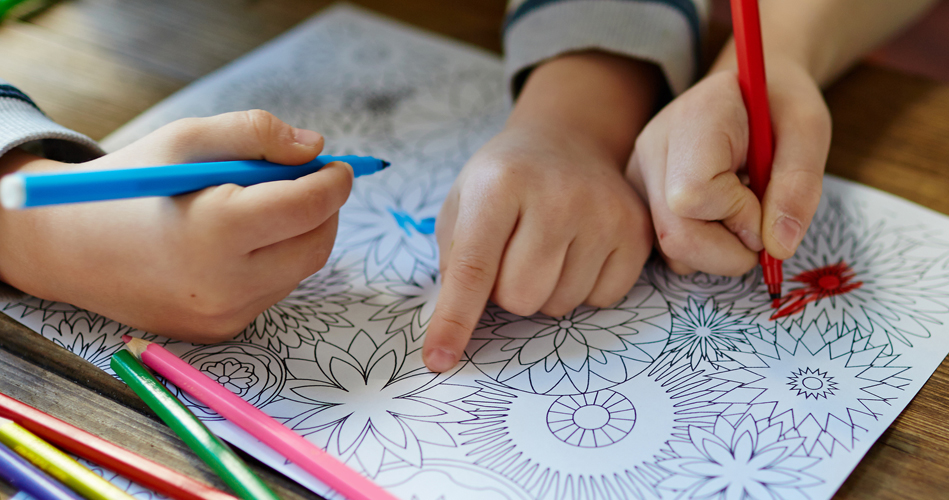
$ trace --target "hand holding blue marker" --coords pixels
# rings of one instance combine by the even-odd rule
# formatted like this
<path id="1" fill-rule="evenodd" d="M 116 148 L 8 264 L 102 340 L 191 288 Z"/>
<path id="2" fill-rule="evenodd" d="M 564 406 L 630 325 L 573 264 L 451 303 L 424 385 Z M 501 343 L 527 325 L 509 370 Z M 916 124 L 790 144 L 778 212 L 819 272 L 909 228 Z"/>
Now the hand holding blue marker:
<path id="1" fill-rule="evenodd" d="M 134 168 L 114 170 L 76 171 L 49 173 L 16 173 L 0 178 L 0 202 L 4 208 L 13 209 L 72 203 L 111 200 L 152 196 L 174 196 L 218 185 L 233 184 L 244 186 L 279 180 L 292 180 L 316 172 L 327 164 L 336 161 L 346 162 L 352 166 L 356 177 L 371 174 L 387 168 L 391 163 L 372 157 L 323 155 L 310 162 L 296 166 L 281 165 L 262 160 L 229 161 Z"/>

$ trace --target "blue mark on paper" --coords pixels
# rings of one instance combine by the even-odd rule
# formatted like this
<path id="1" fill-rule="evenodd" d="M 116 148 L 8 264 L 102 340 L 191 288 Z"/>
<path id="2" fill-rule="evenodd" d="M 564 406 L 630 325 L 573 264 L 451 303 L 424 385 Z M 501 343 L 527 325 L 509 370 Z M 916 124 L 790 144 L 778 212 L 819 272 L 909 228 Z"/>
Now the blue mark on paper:
<path id="1" fill-rule="evenodd" d="M 435 229 L 435 218 L 425 218 L 417 222 L 412 216 L 402 211 L 401 211 L 390 208 L 388 210 L 395 219 L 397 223 L 405 232 L 407 236 L 411 237 L 410 228 L 414 228 L 418 233 L 428 235 L 433 234 Z"/>

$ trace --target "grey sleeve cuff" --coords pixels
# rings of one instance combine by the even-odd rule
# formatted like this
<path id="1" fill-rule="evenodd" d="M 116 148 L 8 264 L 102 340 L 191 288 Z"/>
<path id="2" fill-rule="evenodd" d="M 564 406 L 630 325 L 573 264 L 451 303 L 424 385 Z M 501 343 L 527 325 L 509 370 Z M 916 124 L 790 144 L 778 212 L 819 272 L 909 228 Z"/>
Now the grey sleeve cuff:
<path id="1" fill-rule="evenodd" d="M 50 159 L 71 163 L 83 162 L 100 156 L 104 154 L 96 142 L 84 135 L 73 131 L 55 123 L 40 111 L 38 107 L 24 94 L 4 81 L 0 79 L 0 156 L 18 146 L 35 146 L 39 153 Z"/>
<path id="2" fill-rule="evenodd" d="M 542 62 L 561 54 L 582 50 L 596 49 L 653 62 L 660 67 L 673 94 L 677 95 L 687 89 L 697 75 L 700 56 L 700 47 L 708 12 L 707 0 L 513 0 L 510 5 L 504 29 L 505 73 L 512 96 L 516 96 L 530 69 Z"/>

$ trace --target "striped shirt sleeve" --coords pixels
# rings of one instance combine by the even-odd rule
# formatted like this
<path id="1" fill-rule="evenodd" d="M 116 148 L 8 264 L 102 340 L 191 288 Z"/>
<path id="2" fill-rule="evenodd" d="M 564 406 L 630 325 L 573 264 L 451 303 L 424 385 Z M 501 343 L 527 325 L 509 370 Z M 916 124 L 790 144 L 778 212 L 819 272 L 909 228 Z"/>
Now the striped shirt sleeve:
<path id="1" fill-rule="evenodd" d="M 44 114 L 29 97 L 7 82 L 0 78 L 0 156 L 14 148 L 22 146 L 35 146 L 30 149 L 50 159 L 72 163 L 78 163 L 101 156 L 103 152 L 96 142 L 84 135 L 68 129 L 54 122 Z"/>
<path id="2" fill-rule="evenodd" d="M 504 26 L 505 71 L 512 95 L 516 96 L 531 68 L 546 60 L 568 52 L 595 49 L 653 62 L 660 67 L 673 94 L 677 95 L 685 90 L 696 78 L 700 61 L 701 45 L 709 12 L 709 0 L 510 0 Z"/>

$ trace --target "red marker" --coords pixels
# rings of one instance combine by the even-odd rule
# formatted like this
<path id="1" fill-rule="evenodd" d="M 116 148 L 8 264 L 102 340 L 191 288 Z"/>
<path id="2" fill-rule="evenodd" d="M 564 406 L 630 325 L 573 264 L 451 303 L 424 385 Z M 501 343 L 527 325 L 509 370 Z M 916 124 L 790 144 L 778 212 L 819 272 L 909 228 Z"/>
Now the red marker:
<path id="1" fill-rule="evenodd" d="M 763 200 L 766 189 L 770 180 L 773 157 L 773 136 L 768 97 L 758 5 L 757 0 L 731 0 L 732 21 L 736 48 L 740 88 L 749 119 L 749 144 L 746 164 L 750 180 L 750 187 L 760 201 Z M 759 255 L 759 261 L 762 267 L 764 280 L 767 285 L 773 307 L 779 307 L 781 294 L 781 284 L 783 280 L 782 262 L 768 254 L 766 250 L 762 250 Z"/>

